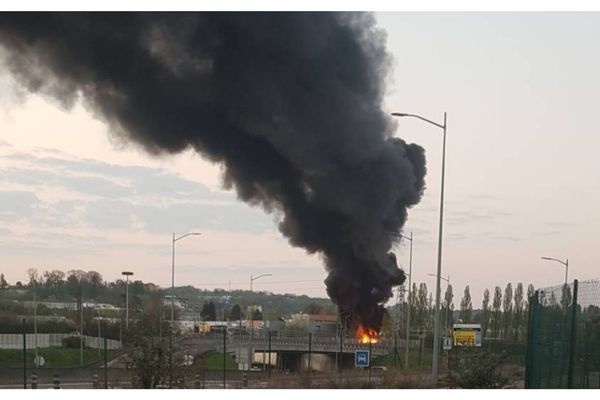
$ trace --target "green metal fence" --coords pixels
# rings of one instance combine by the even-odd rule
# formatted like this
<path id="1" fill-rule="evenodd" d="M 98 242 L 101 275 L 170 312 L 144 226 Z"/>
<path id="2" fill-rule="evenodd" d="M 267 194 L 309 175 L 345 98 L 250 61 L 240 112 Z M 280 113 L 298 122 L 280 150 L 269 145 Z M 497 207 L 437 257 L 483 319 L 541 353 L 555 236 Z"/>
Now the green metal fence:
<path id="1" fill-rule="evenodd" d="M 576 280 L 572 283 L 538 290 L 529 300 L 529 313 L 525 384 L 525 388 L 600 388 L 600 281 L 596 280 L 581 282 Z"/>

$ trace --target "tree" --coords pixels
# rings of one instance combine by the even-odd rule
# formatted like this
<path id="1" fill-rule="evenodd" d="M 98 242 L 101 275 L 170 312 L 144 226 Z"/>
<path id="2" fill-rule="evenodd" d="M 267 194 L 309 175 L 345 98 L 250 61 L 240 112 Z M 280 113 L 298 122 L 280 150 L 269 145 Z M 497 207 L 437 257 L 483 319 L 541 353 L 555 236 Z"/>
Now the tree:
<path id="1" fill-rule="evenodd" d="M 240 304 L 235 304 L 232 308 L 230 314 L 229 319 L 233 321 L 237 321 L 241 320 L 242 316 L 241 309 L 239 305 Z"/>
<path id="2" fill-rule="evenodd" d="M 57 286 L 63 283 L 65 277 L 65 273 L 63 271 L 57 270 L 54 270 L 50 271 L 45 271 L 43 274 L 45 282 L 46 287 L 52 287 Z"/>
<path id="3" fill-rule="evenodd" d="M 323 314 L 325 309 L 321 306 L 313 302 L 311 302 L 304 308 L 303 312 L 306 314 L 314 315 L 319 314 Z"/>
<path id="4" fill-rule="evenodd" d="M 416 321 L 418 327 L 423 330 L 427 330 L 429 312 L 428 299 L 427 287 L 425 283 L 420 283 L 417 295 L 417 305 L 416 303 L 417 315 Z"/>
<path id="5" fill-rule="evenodd" d="M 490 294 L 489 289 L 486 288 L 484 292 L 483 300 L 482 304 L 481 323 L 482 335 L 483 337 L 487 336 L 486 333 L 488 329 L 490 320 L 490 308 L 489 304 L 490 300 Z"/>
<path id="6" fill-rule="evenodd" d="M 213 302 L 209 301 L 208 303 L 205 303 L 201 311 L 201 317 L 206 321 L 215 321 L 216 319 L 216 310 Z"/>
<path id="7" fill-rule="evenodd" d="M 514 317 L 513 321 L 514 333 L 514 340 L 519 341 L 521 329 L 522 319 L 524 315 L 524 296 L 523 285 L 520 281 L 515 289 L 514 298 Z"/>
<path id="8" fill-rule="evenodd" d="M 259 308 L 255 308 L 252 315 L 252 320 L 255 321 L 259 321 L 263 320 L 263 315 Z"/>
<path id="9" fill-rule="evenodd" d="M 472 304 L 469 285 L 468 284 L 465 288 L 463 297 L 461 301 L 461 305 L 460 318 L 462 321 L 462 323 L 470 323 L 472 314 Z"/>
<path id="10" fill-rule="evenodd" d="M 452 285 L 449 284 L 446 289 L 446 291 L 444 297 L 444 304 L 445 312 L 448 317 L 446 321 L 444 322 L 451 325 L 452 323 L 451 313 L 453 308 L 453 289 Z M 444 327 L 448 329 L 448 326 Z"/>
<path id="11" fill-rule="evenodd" d="M 39 275 L 37 269 L 32 268 L 28 268 L 30 269 L 27 269 L 27 273 L 29 280 L 28 285 L 31 286 L 32 286 L 39 282 Z"/>
<path id="12" fill-rule="evenodd" d="M 1 273 L 0 276 L 0 289 L 5 289 L 9 286 L 7 282 L 3 273 Z"/>
<path id="13" fill-rule="evenodd" d="M 499 337 L 499 333 L 501 321 L 501 315 L 502 293 L 501 288 L 498 286 L 495 287 L 493 302 L 492 303 L 491 324 L 494 336 L 495 338 Z"/>
<path id="14" fill-rule="evenodd" d="M 418 290 L 415 282 L 413 282 L 411 291 L 408 298 L 409 304 L 410 319 L 415 326 L 418 326 L 417 314 L 417 305 L 418 307 L 417 294 Z"/>
<path id="15" fill-rule="evenodd" d="M 503 338 L 508 339 L 510 335 L 510 329 L 512 320 L 513 312 L 512 302 L 513 294 L 512 284 L 509 282 L 506 287 L 504 292 L 503 303 L 503 315 L 504 319 L 503 330 Z"/>

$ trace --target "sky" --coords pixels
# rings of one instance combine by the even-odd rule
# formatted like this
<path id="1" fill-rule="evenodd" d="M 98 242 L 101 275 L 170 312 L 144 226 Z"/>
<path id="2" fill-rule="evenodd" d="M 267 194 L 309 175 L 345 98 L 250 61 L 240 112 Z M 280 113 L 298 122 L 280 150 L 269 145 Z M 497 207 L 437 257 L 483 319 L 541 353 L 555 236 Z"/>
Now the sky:
<path id="1" fill-rule="evenodd" d="M 543 256 L 569 259 L 569 279 L 599 279 L 597 245 L 600 241 L 600 191 L 598 147 L 600 72 L 600 15 L 596 13 L 407 13 L 377 12 L 378 25 L 387 32 L 388 49 L 395 61 L 385 101 L 386 111 L 414 113 L 442 123 L 444 111 L 448 117 L 442 275 L 451 277 L 457 308 L 465 286 L 470 285 L 474 308 L 480 307 L 483 289 L 520 283 L 544 287 L 564 282 L 564 266 L 539 259 Z M 134 271 L 136 278 L 168 287 L 171 277 L 171 235 L 195 231 L 202 233 L 176 242 L 175 284 L 211 288 L 250 289 L 250 275 L 271 274 L 254 282 L 254 289 L 325 297 L 325 272 L 318 256 L 309 256 L 301 249 L 291 247 L 278 231 L 273 217 L 240 201 L 221 187 L 220 169 L 190 151 L 176 156 L 151 157 L 131 144 L 116 141 L 109 128 L 79 104 L 68 111 L 46 98 L 25 93 L 0 64 L 0 269 L 10 282 L 26 279 L 26 269 L 96 270 L 109 280 L 118 279 L 122 270 Z M 437 251 L 442 140 L 442 130 L 415 119 L 399 120 L 397 136 L 425 147 L 428 165 L 427 186 L 421 203 L 410 210 L 404 233 L 414 235 L 412 279 L 434 289 Z M 408 270 L 409 248 L 405 242 L 396 248 L 399 265 Z"/>

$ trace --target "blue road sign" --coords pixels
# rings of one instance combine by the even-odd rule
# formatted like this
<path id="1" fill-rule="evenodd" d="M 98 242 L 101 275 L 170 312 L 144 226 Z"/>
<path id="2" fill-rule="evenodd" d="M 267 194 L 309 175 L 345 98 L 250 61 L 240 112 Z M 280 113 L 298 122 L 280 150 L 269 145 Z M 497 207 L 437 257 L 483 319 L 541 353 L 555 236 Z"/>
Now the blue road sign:
<path id="1" fill-rule="evenodd" d="M 358 367 L 368 367 L 370 362 L 370 355 L 368 350 L 359 350 L 355 351 L 355 366 Z"/>

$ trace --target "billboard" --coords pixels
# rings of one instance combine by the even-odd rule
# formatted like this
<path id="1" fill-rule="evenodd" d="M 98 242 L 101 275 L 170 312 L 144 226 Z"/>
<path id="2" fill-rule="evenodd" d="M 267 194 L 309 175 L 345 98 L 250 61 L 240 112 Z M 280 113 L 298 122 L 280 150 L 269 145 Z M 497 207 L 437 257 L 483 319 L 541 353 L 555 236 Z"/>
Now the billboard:
<path id="1" fill-rule="evenodd" d="M 481 347 L 482 343 L 481 330 L 481 324 L 453 324 L 453 346 L 464 347 Z"/>

